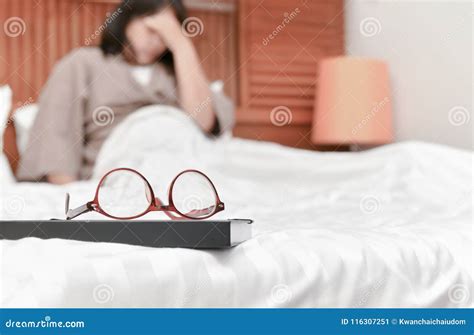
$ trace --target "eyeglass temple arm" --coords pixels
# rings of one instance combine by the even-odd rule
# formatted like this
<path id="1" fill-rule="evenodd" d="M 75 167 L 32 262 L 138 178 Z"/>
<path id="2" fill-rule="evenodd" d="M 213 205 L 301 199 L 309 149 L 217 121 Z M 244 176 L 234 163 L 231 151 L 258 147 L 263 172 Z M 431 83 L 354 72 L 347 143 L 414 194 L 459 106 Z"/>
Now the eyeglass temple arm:
<path id="1" fill-rule="evenodd" d="M 70 209 L 69 206 L 70 201 L 70 197 L 69 193 L 66 193 L 65 206 L 66 221 L 74 218 L 78 216 L 91 211 L 92 210 L 88 204 L 85 204 L 78 207 L 74 209 Z"/>
<path id="2" fill-rule="evenodd" d="M 191 210 L 190 212 L 186 213 L 186 215 L 204 215 L 202 216 L 212 213 L 214 210 L 214 205 L 210 206 L 208 208 Z M 216 212 L 220 211 L 224 209 L 224 203 L 220 203 L 217 205 L 217 209 Z"/>

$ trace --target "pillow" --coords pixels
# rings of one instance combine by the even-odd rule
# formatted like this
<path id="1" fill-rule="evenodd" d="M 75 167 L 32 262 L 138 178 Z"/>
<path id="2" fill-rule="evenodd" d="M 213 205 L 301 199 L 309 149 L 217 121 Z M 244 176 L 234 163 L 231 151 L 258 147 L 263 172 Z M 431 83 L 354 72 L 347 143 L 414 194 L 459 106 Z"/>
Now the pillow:
<path id="1" fill-rule="evenodd" d="M 14 120 L 15 124 L 16 136 L 16 141 L 19 152 L 21 157 L 26 148 L 30 130 L 33 125 L 35 119 L 38 112 L 38 105 L 31 103 L 16 109 L 13 115 Z"/>
<path id="2" fill-rule="evenodd" d="M 3 152 L 3 137 L 5 129 L 6 128 L 10 110 L 11 106 L 11 100 L 12 94 L 11 90 L 9 86 L 1 86 L 0 89 L 0 146 L 2 149 L 0 153 L 0 179 L 2 184 L 6 183 L 6 184 L 15 182 L 15 179 L 13 175 L 8 161 Z"/>

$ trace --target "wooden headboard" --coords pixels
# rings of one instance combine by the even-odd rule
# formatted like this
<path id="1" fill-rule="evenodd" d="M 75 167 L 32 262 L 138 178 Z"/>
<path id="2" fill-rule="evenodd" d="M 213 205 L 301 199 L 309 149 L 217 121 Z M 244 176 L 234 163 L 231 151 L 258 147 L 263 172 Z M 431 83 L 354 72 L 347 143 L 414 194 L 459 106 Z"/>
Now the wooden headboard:
<path id="1" fill-rule="evenodd" d="M 235 136 L 274 141 L 293 147 L 311 148 L 310 138 L 313 112 L 318 75 L 318 63 L 320 59 L 331 56 L 342 55 L 344 51 L 344 0 L 247 0 L 239 1 L 240 63 L 240 96 L 239 121 L 234 131 Z"/>
<path id="2" fill-rule="evenodd" d="M 0 33 L 0 85 L 9 84 L 13 92 L 13 109 L 35 102 L 54 64 L 69 51 L 80 46 L 97 44 L 100 39 L 93 34 L 99 30 L 107 15 L 112 15 L 120 0 L 0 0 L 0 22 L 3 29 Z M 236 76 L 238 64 L 236 24 L 236 7 L 233 0 L 184 0 L 189 16 L 198 17 L 203 23 L 202 33 L 192 38 L 199 54 L 205 71 L 210 80 L 222 79 L 225 83 L 224 88 L 227 94 L 236 100 L 238 99 L 238 76 Z M 5 152 L 15 172 L 19 158 L 16 146 L 14 125 L 10 123 L 5 132 Z"/>

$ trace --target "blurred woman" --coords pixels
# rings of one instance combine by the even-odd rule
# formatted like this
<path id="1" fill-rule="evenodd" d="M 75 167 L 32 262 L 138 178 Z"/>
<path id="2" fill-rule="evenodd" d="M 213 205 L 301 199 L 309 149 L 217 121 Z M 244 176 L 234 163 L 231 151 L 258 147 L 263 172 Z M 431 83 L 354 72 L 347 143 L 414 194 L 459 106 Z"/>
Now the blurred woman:
<path id="1" fill-rule="evenodd" d="M 128 115 L 141 107 L 154 104 L 164 104 L 178 107 L 192 118 L 202 131 L 210 135 L 218 135 L 233 126 L 233 105 L 223 94 L 211 91 L 195 49 L 190 39 L 183 33 L 182 24 L 186 17 L 181 0 L 126 0 L 118 6 L 113 19 L 105 23 L 100 47 L 85 47 L 74 50 L 56 65 L 39 99 L 39 112 L 29 136 L 28 146 L 21 159 L 18 175 L 19 180 L 38 180 L 61 184 L 89 178 L 101 146 L 114 127 Z"/>

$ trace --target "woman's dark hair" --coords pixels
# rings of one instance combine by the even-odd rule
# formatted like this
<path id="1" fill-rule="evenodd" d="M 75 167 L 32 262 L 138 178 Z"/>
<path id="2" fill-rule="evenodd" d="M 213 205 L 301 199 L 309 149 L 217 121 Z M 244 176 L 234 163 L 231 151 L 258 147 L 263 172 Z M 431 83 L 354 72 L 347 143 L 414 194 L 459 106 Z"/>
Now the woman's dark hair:
<path id="1" fill-rule="evenodd" d="M 128 24 L 134 19 L 140 17 L 145 17 L 156 13 L 168 6 L 172 7 L 180 23 L 183 23 L 187 16 L 185 8 L 180 0 L 123 0 L 121 4 L 115 10 L 113 15 L 106 20 L 105 28 L 103 31 L 100 44 L 100 48 L 105 55 L 113 55 L 121 53 L 128 42 L 127 41 L 125 31 Z M 173 59 L 171 51 L 166 51 L 161 55 L 157 61 L 162 62 L 171 70 L 173 69 Z"/>

